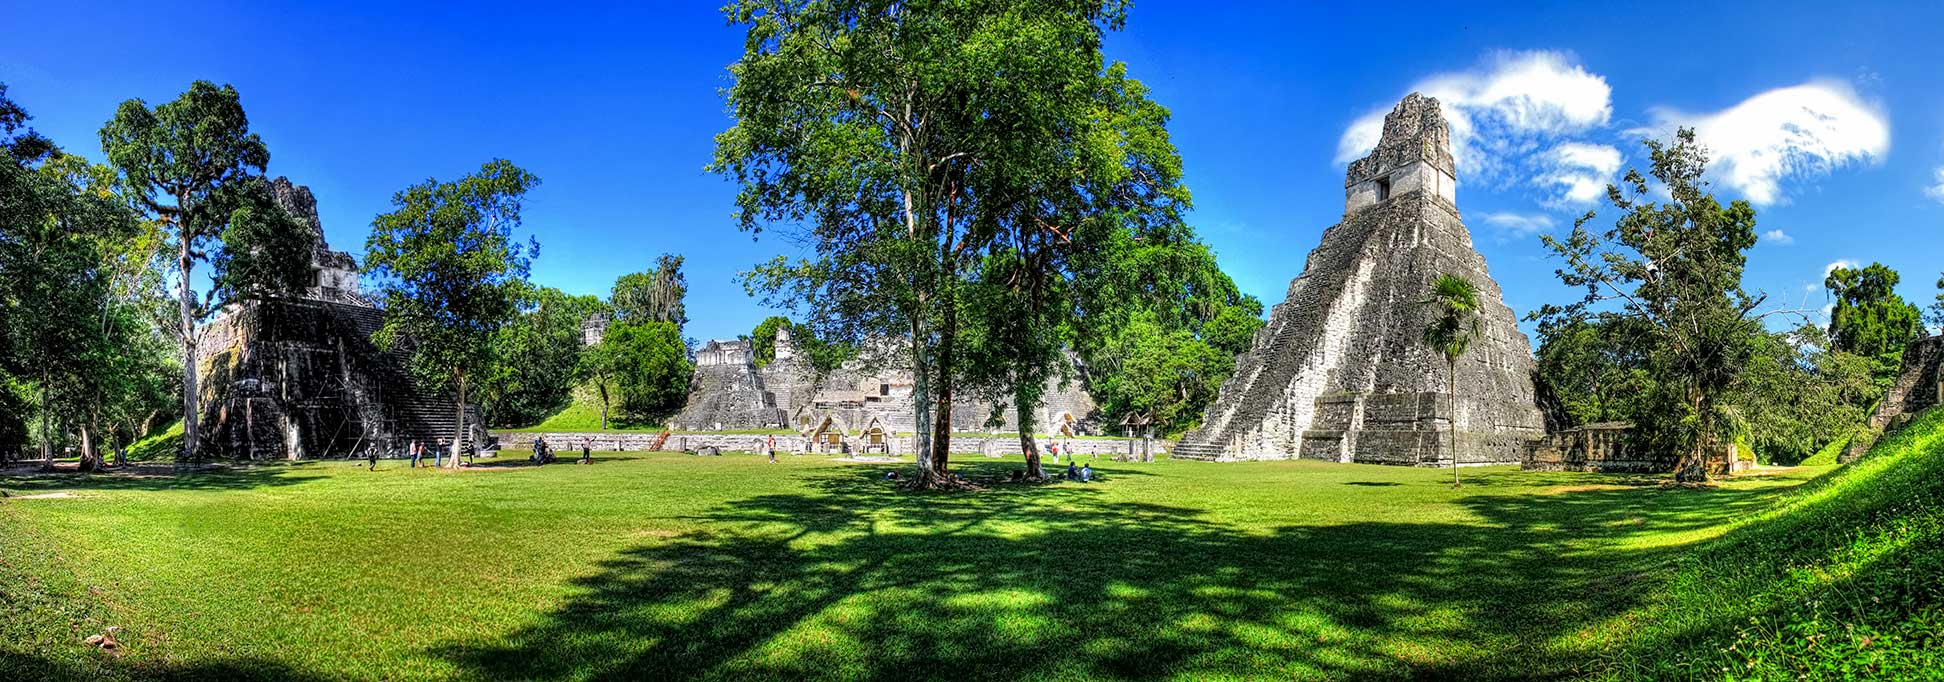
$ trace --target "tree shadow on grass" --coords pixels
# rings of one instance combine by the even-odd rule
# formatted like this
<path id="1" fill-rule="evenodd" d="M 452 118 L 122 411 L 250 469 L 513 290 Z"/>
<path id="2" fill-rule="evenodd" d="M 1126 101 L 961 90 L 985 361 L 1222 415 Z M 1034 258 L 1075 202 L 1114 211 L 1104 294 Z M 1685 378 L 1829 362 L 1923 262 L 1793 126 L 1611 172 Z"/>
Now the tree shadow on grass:
<path id="1" fill-rule="evenodd" d="M 1551 650 L 1551 638 L 1585 621 L 1627 609 L 1640 596 L 1615 577 L 1665 559 L 1672 550 L 1619 550 L 1617 542 L 1724 518 L 1715 509 L 1762 503 L 1763 491 L 1610 489 L 1543 495 L 1472 495 L 1459 501 L 1485 523 L 1355 523 L 1256 530 L 1226 526 L 1191 508 L 1103 500 L 1099 489 L 1080 485 L 1001 486 L 979 494 L 943 496 L 902 492 L 867 469 L 815 475 L 812 494 L 760 495 L 707 512 L 708 529 L 623 551 L 574 584 L 578 591 L 563 607 L 494 642 L 435 649 L 473 676 L 492 679 L 1145 679 L 1222 676 L 1274 679 L 1550 678 L 1573 674 L 1585 655 Z M 1573 535 L 1589 531 L 1615 540 L 1591 549 Z"/>
<path id="2" fill-rule="evenodd" d="M 166 663 L 129 664 L 108 654 L 90 653 L 63 660 L 41 654 L 0 650 L 0 680 L 138 680 L 164 682 L 214 682 L 234 680 L 284 680 L 296 682 L 322 681 L 328 678 L 299 671 L 279 662 L 252 658 L 205 661 L 184 664 Z"/>
<path id="3" fill-rule="evenodd" d="M 236 490 L 297 485 L 323 477 L 322 468 L 334 464 L 326 461 L 303 461 L 299 462 L 208 466 L 191 469 L 175 469 L 168 467 L 132 467 L 95 473 L 58 472 L 50 473 L 24 472 L 0 476 L 0 488 L 13 495 L 28 495 L 53 491 L 190 490 Z"/>

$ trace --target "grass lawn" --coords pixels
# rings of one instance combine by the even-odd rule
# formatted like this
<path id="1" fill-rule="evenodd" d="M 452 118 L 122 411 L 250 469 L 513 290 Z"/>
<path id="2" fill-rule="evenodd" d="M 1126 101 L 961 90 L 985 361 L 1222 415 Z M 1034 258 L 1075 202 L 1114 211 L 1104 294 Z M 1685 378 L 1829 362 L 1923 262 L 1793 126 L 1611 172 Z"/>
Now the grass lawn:
<path id="1" fill-rule="evenodd" d="M 597 454 L 595 466 L 528 467 L 509 460 L 463 472 L 416 470 L 385 460 L 375 473 L 342 461 L 271 465 L 181 476 L 0 478 L 14 498 L 0 503 L 0 678 L 555 679 L 1098 679 L 1335 679 L 1565 676 L 1615 670 L 1613 652 L 1630 646 L 1644 616 L 1673 624 L 1657 586 L 1679 584 L 1698 548 L 1765 512 L 1826 467 L 1734 479 L 1712 489 L 1664 489 L 1645 478 L 1467 468 L 1464 488 L 1452 490 L 1449 471 L 1319 463 L 1096 463 L 1105 480 L 1090 484 L 998 485 L 979 493 L 913 494 L 880 480 L 885 468 L 803 456 L 772 466 L 756 455 Z M 969 477 L 1000 477 L 1019 462 L 970 456 L 957 459 Z M 118 625 L 121 652 L 102 655 L 81 639 Z"/>

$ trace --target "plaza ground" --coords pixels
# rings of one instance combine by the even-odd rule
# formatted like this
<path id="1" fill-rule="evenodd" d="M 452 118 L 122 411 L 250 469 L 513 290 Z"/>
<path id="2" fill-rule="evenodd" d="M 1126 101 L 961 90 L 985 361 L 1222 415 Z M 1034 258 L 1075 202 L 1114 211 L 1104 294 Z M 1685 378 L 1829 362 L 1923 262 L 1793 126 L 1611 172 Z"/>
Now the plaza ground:
<path id="1" fill-rule="evenodd" d="M 1767 657 L 1747 669 L 1789 671 L 1797 636 L 1779 631 L 1812 616 L 1830 632 L 1821 649 L 1851 648 L 1866 674 L 1931 664 L 1922 650 L 1938 633 L 1938 594 L 1913 572 L 1940 565 L 1938 471 L 1944 471 L 1944 431 L 1933 417 L 1883 446 L 1901 450 L 1833 473 L 1827 466 L 1768 471 L 1700 489 L 1666 488 L 1658 478 L 1467 468 L 1456 491 L 1446 470 L 1300 462 L 1123 464 L 1098 459 L 1098 483 L 996 484 L 976 493 L 916 494 L 880 480 L 888 467 L 797 455 L 772 466 L 759 456 L 597 452 L 595 465 L 524 466 L 516 454 L 468 471 L 416 470 L 385 460 L 376 472 L 342 461 L 263 465 L 184 475 L 0 476 L 0 640 L 0 678 L 135 679 L 1248 679 L 1497 678 L 1720 676 L 1757 650 Z M 1841 619 L 1843 605 L 1805 607 L 1811 596 L 1851 593 L 1905 600 Z M 1019 461 L 959 456 L 960 470 L 976 480 L 1003 478 Z M 104 653 L 82 642 L 113 625 L 120 649 Z M 1858 624 L 1878 635 L 1855 647 Z"/>

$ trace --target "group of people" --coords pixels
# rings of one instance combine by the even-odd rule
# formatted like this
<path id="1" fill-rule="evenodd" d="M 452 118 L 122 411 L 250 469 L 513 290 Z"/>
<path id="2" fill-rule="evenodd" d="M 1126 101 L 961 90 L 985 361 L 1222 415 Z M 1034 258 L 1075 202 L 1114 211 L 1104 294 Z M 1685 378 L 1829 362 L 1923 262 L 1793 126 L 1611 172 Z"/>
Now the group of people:
<path id="1" fill-rule="evenodd" d="M 543 436 L 535 440 L 533 447 L 533 455 L 529 458 L 531 462 L 537 465 L 543 465 L 557 461 L 553 447 Z M 583 438 L 581 450 L 581 456 L 577 463 L 582 464 L 591 464 L 591 439 Z"/>
<path id="2" fill-rule="evenodd" d="M 412 441 L 408 446 L 405 455 L 411 468 L 417 468 L 422 465 L 424 456 L 428 451 L 433 454 L 434 462 L 427 468 L 442 468 L 444 455 L 449 451 L 449 442 L 445 439 L 438 439 L 435 446 L 416 440 Z M 368 464 L 368 470 L 374 470 L 381 455 L 375 442 L 366 446 L 364 454 Z M 469 461 L 475 451 L 469 439 L 464 445 L 461 454 Z M 455 454 L 456 459 L 460 456 Z"/>

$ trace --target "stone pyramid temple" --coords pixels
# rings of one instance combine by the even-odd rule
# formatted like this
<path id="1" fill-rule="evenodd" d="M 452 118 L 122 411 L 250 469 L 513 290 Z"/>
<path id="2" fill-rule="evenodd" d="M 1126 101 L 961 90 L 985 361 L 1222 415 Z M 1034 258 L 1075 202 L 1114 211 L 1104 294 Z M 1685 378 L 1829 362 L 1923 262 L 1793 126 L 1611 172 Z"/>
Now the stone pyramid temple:
<path id="1" fill-rule="evenodd" d="M 1368 156 L 1352 163 L 1347 171 L 1345 216 L 1326 232 L 1278 304 L 1197 428 L 1179 442 L 1174 456 L 1209 460 L 1316 459 L 1349 462 L 1419 465 L 1477 464 L 1519 462 L 1527 442 L 1544 435 L 1542 415 L 1535 406 L 1529 345 L 1473 243 L 1455 204 L 1455 168 L 1448 127 L 1437 100 L 1412 93 L 1386 116 L 1381 140 Z M 1441 273 L 1459 274 L 1478 286 L 1483 307 L 1482 336 L 1458 362 L 1455 402 L 1447 392 L 1445 361 L 1420 340 L 1434 310 L 1422 303 L 1431 282 Z M 1457 430 L 1455 454 L 1448 437 Z"/>

